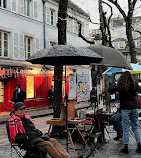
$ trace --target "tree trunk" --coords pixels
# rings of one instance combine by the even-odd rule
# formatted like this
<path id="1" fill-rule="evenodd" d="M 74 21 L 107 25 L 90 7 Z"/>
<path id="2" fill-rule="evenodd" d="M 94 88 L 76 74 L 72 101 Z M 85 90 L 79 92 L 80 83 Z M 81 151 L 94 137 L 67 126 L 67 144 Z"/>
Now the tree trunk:
<path id="1" fill-rule="evenodd" d="M 135 46 L 132 33 L 132 23 L 130 19 L 127 19 L 126 26 L 126 33 L 128 41 L 129 50 L 130 58 L 131 56 L 131 61 L 132 63 L 136 63 L 137 61 L 136 55 Z"/>
<path id="2" fill-rule="evenodd" d="M 59 118 L 60 116 L 61 109 L 62 97 L 62 78 L 63 66 L 61 65 L 59 66 L 54 66 L 54 110 L 53 117 L 55 118 Z"/>
<path id="3" fill-rule="evenodd" d="M 63 69 L 63 65 L 57 65 L 55 66 L 54 67 L 54 110 L 53 117 L 56 118 L 60 118 L 61 109 L 62 97 L 62 83 Z M 58 31 L 58 45 L 65 45 L 67 40 L 66 39 L 66 30 L 67 14 L 67 10 L 68 0 L 61 0 L 59 1 L 58 18 L 58 25 L 57 23 Z M 55 132 L 57 127 L 54 126 L 52 130 L 52 135 Z"/>
<path id="4" fill-rule="evenodd" d="M 102 0 L 99 0 L 99 8 L 100 22 L 100 29 L 102 33 L 102 45 L 105 45 L 106 47 L 107 43 L 106 30 L 105 26 L 104 25 L 104 17 L 103 13 L 104 15 L 102 4 Z"/>

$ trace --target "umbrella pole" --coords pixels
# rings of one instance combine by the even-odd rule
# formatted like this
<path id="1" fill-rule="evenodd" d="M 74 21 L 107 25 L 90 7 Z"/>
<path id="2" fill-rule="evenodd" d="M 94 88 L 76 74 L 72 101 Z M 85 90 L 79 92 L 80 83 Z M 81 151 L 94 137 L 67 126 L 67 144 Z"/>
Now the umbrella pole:
<path id="1" fill-rule="evenodd" d="M 66 77 L 66 64 L 65 66 L 65 94 L 66 108 L 66 124 L 67 138 L 67 153 L 68 151 L 68 131 L 69 133 L 68 128 L 68 100 L 67 89 L 66 80 L 67 82 Z"/>

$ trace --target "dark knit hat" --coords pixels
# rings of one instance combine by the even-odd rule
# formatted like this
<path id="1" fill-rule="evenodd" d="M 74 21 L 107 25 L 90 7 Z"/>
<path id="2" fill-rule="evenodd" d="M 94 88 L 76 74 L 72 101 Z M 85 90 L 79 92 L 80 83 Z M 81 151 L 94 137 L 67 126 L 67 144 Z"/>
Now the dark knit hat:
<path id="1" fill-rule="evenodd" d="M 14 106 L 15 111 L 17 111 L 19 109 L 25 109 L 26 107 L 24 103 L 22 102 L 17 102 Z"/>

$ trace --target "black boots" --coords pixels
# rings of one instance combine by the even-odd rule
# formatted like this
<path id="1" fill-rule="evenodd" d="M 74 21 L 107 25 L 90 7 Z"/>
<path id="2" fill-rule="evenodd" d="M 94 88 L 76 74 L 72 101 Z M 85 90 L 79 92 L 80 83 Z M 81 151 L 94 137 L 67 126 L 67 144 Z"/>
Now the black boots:
<path id="1" fill-rule="evenodd" d="M 120 152 L 124 152 L 122 153 L 128 154 L 129 153 L 128 150 L 128 144 L 125 144 L 124 148 L 120 150 L 122 151 Z"/>
<path id="2" fill-rule="evenodd" d="M 121 133 L 117 133 L 117 137 L 114 138 L 114 140 L 120 140 L 118 139 L 122 138 L 123 134 Z"/>
<path id="3" fill-rule="evenodd" d="M 141 143 L 138 143 L 138 145 L 136 151 L 139 153 L 141 153 Z"/>
<path id="4" fill-rule="evenodd" d="M 126 154 L 130 153 L 128 151 L 128 144 L 125 144 L 124 148 L 120 150 L 122 151 L 121 152 L 125 153 Z M 138 143 L 136 151 L 139 153 L 141 153 L 141 142 L 139 143 Z"/>

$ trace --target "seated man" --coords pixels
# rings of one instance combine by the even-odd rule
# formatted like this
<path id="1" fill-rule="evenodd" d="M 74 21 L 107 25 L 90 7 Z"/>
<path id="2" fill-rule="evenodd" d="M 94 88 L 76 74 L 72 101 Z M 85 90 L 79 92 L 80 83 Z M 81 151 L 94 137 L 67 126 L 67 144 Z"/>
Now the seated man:
<path id="1" fill-rule="evenodd" d="M 116 140 L 120 140 L 118 139 L 122 138 L 123 134 L 122 125 L 121 121 L 122 121 L 120 110 L 119 106 L 116 114 L 112 116 L 110 121 L 113 125 L 113 126 L 117 133 L 117 136 L 113 139 Z"/>
<path id="2" fill-rule="evenodd" d="M 15 110 L 15 114 L 12 114 L 10 119 L 8 120 L 9 124 L 9 136 L 11 144 L 16 143 L 25 143 L 28 145 L 33 146 L 44 152 L 46 152 L 53 158 L 70 158 L 69 154 L 66 151 L 56 139 L 51 138 L 50 139 L 48 135 L 43 135 L 41 131 L 37 129 L 36 128 L 34 124 L 32 119 L 27 115 L 25 113 L 25 106 L 23 102 L 19 102 L 15 104 L 14 108 Z"/>

